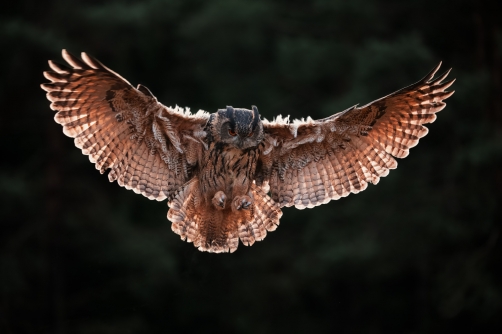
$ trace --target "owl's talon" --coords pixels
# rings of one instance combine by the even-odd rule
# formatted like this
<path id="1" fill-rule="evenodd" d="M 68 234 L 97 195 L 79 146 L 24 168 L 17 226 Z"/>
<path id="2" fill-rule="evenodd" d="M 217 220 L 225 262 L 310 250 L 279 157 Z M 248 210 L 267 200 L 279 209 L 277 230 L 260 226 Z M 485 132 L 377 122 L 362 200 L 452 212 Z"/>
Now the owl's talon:
<path id="1" fill-rule="evenodd" d="M 245 195 L 243 196 L 239 196 L 235 197 L 232 203 L 232 209 L 235 211 L 243 209 L 245 210 L 249 209 L 252 203 L 252 199 L 249 196 Z"/>
<path id="2" fill-rule="evenodd" d="M 226 198 L 227 198 L 224 192 L 222 191 L 218 191 L 214 196 L 212 200 L 212 202 L 215 207 L 216 208 L 222 210 L 225 208 L 226 202 Z"/>

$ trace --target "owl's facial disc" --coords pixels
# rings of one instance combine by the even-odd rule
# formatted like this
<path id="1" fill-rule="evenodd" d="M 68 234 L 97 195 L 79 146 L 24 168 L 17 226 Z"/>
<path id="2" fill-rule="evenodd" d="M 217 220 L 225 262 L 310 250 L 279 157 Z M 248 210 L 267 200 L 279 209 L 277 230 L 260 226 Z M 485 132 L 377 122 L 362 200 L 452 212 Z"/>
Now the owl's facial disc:
<path id="1" fill-rule="evenodd" d="M 226 121 L 223 125 L 221 136 L 225 141 L 225 142 L 234 146 L 240 149 L 245 149 L 256 146 L 263 140 L 263 129 L 257 107 L 253 106 L 253 110 L 229 107 L 225 110 L 219 110 L 219 112 L 225 116 Z"/>

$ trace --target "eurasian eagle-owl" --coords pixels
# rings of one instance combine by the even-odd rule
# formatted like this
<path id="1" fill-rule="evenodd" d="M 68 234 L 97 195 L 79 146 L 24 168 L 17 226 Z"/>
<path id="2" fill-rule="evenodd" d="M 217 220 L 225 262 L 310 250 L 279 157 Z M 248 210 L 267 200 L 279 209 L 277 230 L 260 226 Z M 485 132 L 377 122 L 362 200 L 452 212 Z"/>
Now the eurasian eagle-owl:
<path id="1" fill-rule="evenodd" d="M 443 82 L 449 71 L 437 78 L 433 78 L 440 64 L 420 81 L 361 107 L 356 106 L 321 120 L 290 120 L 279 116 L 272 122 L 261 120 L 257 107 L 253 106 L 252 110 L 228 107 L 210 115 L 202 110 L 195 114 L 178 107 L 173 108 L 162 105 L 147 88 L 141 85 L 135 88 L 125 79 L 85 53 L 80 59 L 63 50 L 62 55 L 70 67 L 48 61 L 52 70 L 43 73 L 52 82 L 41 85 L 56 112 L 55 121 L 63 125 L 64 134 L 75 139 L 75 143 L 102 174 L 109 168 L 109 180 L 152 199 L 160 200 L 168 199 L 168 215 L 173 231 L 202 251 L 215 252 L 234 252 L 240 240 L 245 246 L 261 240 L 278 226 L 282 207 L 310 208 L 366 189 L 369 182 L 375 184 L 398 165 L 394 157 L 404 158 L 429 130 L 422 125 L 436 120 L 436 113 L 445 107 L 444 100 L 454 93 L 445 91 L 455 80 Z"/>

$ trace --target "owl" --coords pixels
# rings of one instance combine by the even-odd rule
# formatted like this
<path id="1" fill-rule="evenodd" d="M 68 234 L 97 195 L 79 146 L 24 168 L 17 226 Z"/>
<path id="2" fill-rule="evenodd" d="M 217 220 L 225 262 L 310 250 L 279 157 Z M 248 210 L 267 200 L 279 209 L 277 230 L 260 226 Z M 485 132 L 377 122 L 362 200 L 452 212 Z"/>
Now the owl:
<path id="1" fill-rule="evenodd" d="M 397 166 L 396 158 L 404 158 L 429 130 L 423 125 L 436 120 L 436 113 L 445 107 L 445 100 L 455 92 L 446 90 L 455 80 L 444 81 L 450 71 L 434 79 L 441 63 L 420 81 L 363 106 L 355 106 L 321 120 L 306 119 L 290 121 L 280 116 L 271 121 L 261 118 L 256 105 L 250 109 L 227 107 L 210 114 L 201 110 L 194 114 L 187 109 L 163 106 L 143 84 L 134 88 L 128 81 L 86 53 L 82 53 L 81 59 L 63 50 L 61 54 L 69 66 L 49 61 L 50 70 L 43 73 L 50 82 L 42 84 L 53 110 L 57 111 L 55 121 L 63 126 L 63 133 L 70 137 L 101 173 L 109 170 L 108 179 L 149 198 L 161 201 L 167 199 L 169 208 L 167 217 L 172 223 L 172 230 L 201 251 L 218 253 L 236 251 L 240 240 L 246 247 L 264 239 L 267 233 L 276 229 L 282 215 L 281 207 L 311 208 L 365 190 L 369 183 L 375 184 Z"/>

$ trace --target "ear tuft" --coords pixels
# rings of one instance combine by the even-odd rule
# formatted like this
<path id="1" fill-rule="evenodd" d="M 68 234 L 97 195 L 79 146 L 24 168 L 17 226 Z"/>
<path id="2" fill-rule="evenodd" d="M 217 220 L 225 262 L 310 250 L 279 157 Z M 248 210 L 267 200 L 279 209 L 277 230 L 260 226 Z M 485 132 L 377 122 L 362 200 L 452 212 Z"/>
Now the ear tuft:
<path id="1" fill-rule="evenodd" d="M 234 108 L 231 106 L 227 106 L 226 109 L 226 114 L 227 118 L 231 118 L 231 117 L 234 113 Z"/>
<path id="2" fill-rule="evenodd" d="M 253 105 L 252 108 L 253 112 L 253 116 L 252 129 L 254 130 L 258 124 L 258 123 L 260 120 L 260 116 L 257 107 Z"/>

